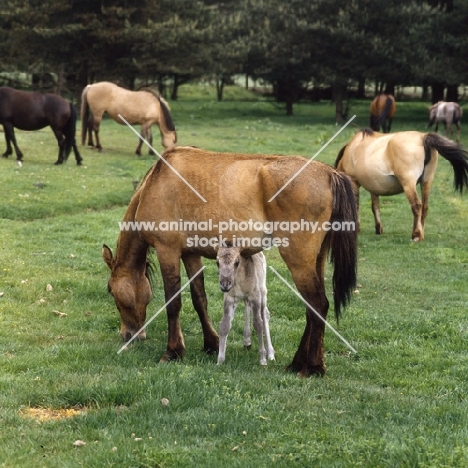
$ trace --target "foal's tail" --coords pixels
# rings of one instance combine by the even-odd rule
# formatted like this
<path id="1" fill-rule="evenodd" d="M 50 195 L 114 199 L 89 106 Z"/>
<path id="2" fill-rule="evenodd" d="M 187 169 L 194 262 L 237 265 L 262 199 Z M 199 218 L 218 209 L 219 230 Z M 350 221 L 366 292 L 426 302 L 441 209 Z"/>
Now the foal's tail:
<path id="1" fill-rule="evenodd" d="M 82 130 L 81 135 L 82 145 L 85 144 L 88 127 L 89 114 L 90 110 L 89 109 L 89 105 L 87 99 L 87 95 L 89 87 L 87 85 L 83 90 L 81 98 L 81 108 L 80 113 Z"/>
<path id="2" fill-rule="evenodd" d="M 442 156 L 449 161 L 453 168 L 454 172 L 454 188 L 462 193 L 464 188 L 468 188 L 468 151 L 464 149 L 459 145 L 440 135 L 435 133 L 426 133 L 423 138 L 423 144 L 425 152 L 425 163 L 429 162 L 431 155 L 431 150 L 435 149 Z"/>
<path id="3" fill-rule="evenodd" d="M 70 116 L 63 130 L 65 138 L 64 159 L 67 160 L 69 156 L 72 149 L 76 144 L 75 138 L 76 134 L 76 128 L 77 114 L 74 106 L 70 101 Z"/>
<path id="4" fill-rule="evenodd" d="M 339 319 L 342 307 L 346 307 L 356 286 L 357 272 L 357 238 L 358 212 L 356 198 L 349 178 L 344 174 L 338 172 L 334 172 L 331 179 L 333 198 L 333 208 L 330 222 L 332 227 L 331 236 L 331 254 L 330 258 L 334 268 L 333 279 L 334 302 L 335 314 L 337 320 Z"/>

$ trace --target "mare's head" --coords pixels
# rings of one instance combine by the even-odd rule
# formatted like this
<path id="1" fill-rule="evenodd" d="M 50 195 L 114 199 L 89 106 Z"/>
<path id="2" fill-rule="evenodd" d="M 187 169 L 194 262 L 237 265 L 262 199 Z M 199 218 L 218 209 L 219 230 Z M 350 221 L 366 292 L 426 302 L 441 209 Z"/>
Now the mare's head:
<path id="1" fill-rule="evenodd" d="M 102 251 L 103 260 L 107 264 L 111 271 L 111 276 L 108 282 L 108 290 L 113 296 L 121 318 L 121 325 L 120 334 L 125 341 L 130 340 L 138 332 L 138 339 L 146 339 L 146 331 L 139 331 L 144 325 L 146 317 L 146 308 L 151 299 L 152 293 L 150 278 L 151 266 L 146 261 L 146 253 L 143 268 L 136 268 L 137 262 L 133 264 L 126 261 L 125 265 L 118 262 L 116 258 L 112 255 L 110 248 L 104 245 Z"/>
<path id="2" fill-rule="evenodd" d="M 241 259 L 240 249 L 237 247 L 227 246 L 229 247 L 220 246 L 217 253 L 216 262 L 218 267 L 219 277 L 219 283 L 221 291 L 228 292 L 233 287 L 238 267 L 240 263 Z"/>

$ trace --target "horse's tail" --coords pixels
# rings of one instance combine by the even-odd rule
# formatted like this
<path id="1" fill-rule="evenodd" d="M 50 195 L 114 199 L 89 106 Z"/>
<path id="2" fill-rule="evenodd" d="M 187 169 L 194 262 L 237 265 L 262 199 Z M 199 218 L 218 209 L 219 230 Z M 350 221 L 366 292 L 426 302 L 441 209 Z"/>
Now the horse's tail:
<path id="1" fill-rule="evenodd" d="M 76 128 L 77 114 L 74 106 L 70 101 L 70 116 L 65 126 L 63 131 L 65 138 L 64 159 L 67 160 L 74 145 L 76 144 L 75 140 L 76 132 Z"/>
<path id="2" fill-rule="evenodd" d="M 81 107 L 80 111 L 81 123 L 82 130 L 81 135 L 82 145 L 85 144 L 88 126 L 89 116 L 89 105 L 87 99 L 87 95 L 89 87 L 87 85 L 83 90 L 81 98 Z"/>
<path id="3" fill-rule="evenodd" d="M 454 172 L 454 188 L 462 193 L 464 188 L 468 188 L 468 151 L 464 149 L 459 145 L 444 137 L 438 134 L 430 132 L 424 135 L 423 142 L 425 153 L 425 162 L 429 162 L 431 155 L 431 150 L 435 149 L 442 156 L 452 165 Z"/>
<path id="4" fill-rule="evenodd" d="M 389 96 L 387 96 L 384 106 L 381 112 L 377 118 L 377 123 L 379 127 L 383 125 L 383 123 L 386 119 L 390 117 L 390 111 L 393 105 L 393 99 Z"/>
<path id="5" fill-rule="evenodd" d="M 333 197 L 333 207 L 330 222 L 334 227 L 331 233 L 330 245 L 331 251 L 330 259 L 334 268 L 333 279 L 334 307 L 336 320 L 340 320 L 341 308 L 347 306 L 356 287 L 357 271 L 357 238 L 358 212 L 356 198 L 349 177 L 336 171 L 332 174 L 331 180 Z M 335 229 L 338 223 L 340 224 L 340 229 Z"/>

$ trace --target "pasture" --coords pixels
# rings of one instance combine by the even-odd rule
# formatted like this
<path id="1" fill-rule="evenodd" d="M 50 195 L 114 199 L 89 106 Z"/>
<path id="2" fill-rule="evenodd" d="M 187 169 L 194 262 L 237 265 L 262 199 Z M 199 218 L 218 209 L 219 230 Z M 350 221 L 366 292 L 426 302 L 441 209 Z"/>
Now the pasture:
<path id="1" fill-rule="evenodd" d="M 217 367 L 217 357 L 202 354 L 202 331 L 188 292 L 184 290 L 181 317 L 187 350 L 183 362 L 157 363 L 166 348 L 167 322 L 164 312 L 147 327 L 148 340 L 135 343 L 120 355 L 119 314 L 106 288 L 109 272 L 100 255 L 103 242 L 115 249 L 119 226 L 133 191 L 133 181 L 139 180 L 155 160 L 145 149 L 141 158 L 135 155 L 136 136 L 128 129 L 106 118 L 100 128 L 106 143 L 102 154 L 80 146 L 84 164 L 77 167 L 72 157 L 63 166 L 55 166 L 56 143 L 50 128 L 29 133 L 17 131 L 17 139 L 25 157 L 21 169 L 13 159 L 0 159 L 0 295 L 0 467 L 71 467 L 80 466 L 153 467 L 261 467 L 269 465 L 283 467 L 463 467 L 468 465 L 468 248 L 468 194 L 454 194 L 452 169 L 441 157 L 433 185 L 423 243 L 411 243 L 412 215 L 405 195 L 381 198 L 383 235 L 375 236 L 369 194 L 361 192 L 358 276 L 358 287 L 338 326 L 330 307 L 329 322 L 359 351 L 354 355 L 331 331 L 325 331 L 326 373 L 323 378 L 301 379 L 286 371 L 306 325 L 303 303 L 269 270 L 267 278 L 270 327 L 276 360 L 259 366 L 257 339 L 253 337 L 251 351 L 243 350 L 243 308 L 238 308 L 229 337 L 226 363 Z M 311 158 L 336 132 L 333 106 L 326 103 L 296 105 L 293 117 L 285 117 L 283 108 L 235 88 L 227 88 L 224 102 L 218 103 L 211 87 L 181 87 L 179 101 L 170 103 L 180 143 L 212 150 L 304 155 Z M 413 129 L 425 132 L 428 120 L 427 103 L 398 103 L 391 132 Z M 352 103 L 351 113 L 358 117 L 316 159 L 333 164 L 338 152 L 358 128 L 368 125 L 368 101 Z M 204 261 L 210 318 L 218 331 L 223 310 L 223 296 L 219 288 L 215 261 Z M 164 304 L 161 277 L 157 271 L 152 301 L 148 308 L 148 319 Z M 266 251 L 267 262 L 291 282 L 290 276 L 276 249 Z M 462 122 L 461 143 L 468 147 L 468 135 Z M 331 270 L 327 276 L 327 296 L 331 302 Z M 161 152 L 159 136 L 153 146 Z"/>

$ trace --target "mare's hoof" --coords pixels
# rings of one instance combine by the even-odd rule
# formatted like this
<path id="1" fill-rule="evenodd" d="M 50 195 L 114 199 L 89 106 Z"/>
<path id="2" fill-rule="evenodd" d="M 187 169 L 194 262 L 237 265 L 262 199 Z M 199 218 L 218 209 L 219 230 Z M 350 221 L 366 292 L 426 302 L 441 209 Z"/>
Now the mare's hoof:
<path id="1" fill-rule="evenodd" d="M 288 371 L 296 373 L 298 377 L 305 378 L 312 376 L 314 376 L 323 377 L 325 373 L 325 366 L 323 365 L 309 366 L 304 366 L 303 368 L 299 369 L 295 366 L 292 364 L 286 368 Z"/>
<path id="2" fill-rule="evenodd" d="M 55 162 L 54 165 L 59 165 L 63 164 L 63 161 L 59 161 L 59 160 Z"/>
<path id="3" fill-rule="evenodd" d="M 164 355 L 160 358 L 160 363 L 165 363 L 182 359 L 184 353 L 182 350 L 179 354 L 175 351 L 166 351 Z"/>
<path id="4" fill-rule="evenodd" d="M 82 164 L 82 160 L 79 160 L 75 163 L 79 166 L 83 165 Z"/>

